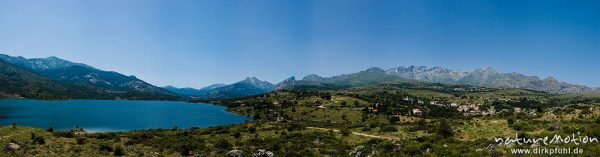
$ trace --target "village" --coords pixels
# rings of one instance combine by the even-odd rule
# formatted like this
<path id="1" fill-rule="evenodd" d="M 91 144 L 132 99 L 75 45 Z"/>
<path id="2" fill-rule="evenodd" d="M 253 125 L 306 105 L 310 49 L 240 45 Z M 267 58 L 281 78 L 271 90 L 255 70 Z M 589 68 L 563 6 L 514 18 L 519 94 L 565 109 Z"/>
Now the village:
<path id="1" fill-rule="evenodd" d="M 461 102 L 463 103 L 456 102 L 444 103 L 440 101 L 428 101 L 404 96 L 402 100 L 408 103 L 412 103 L 416 102 L 420 107 L 416 107 L 412 108 L 409 112 L 405 113 L 397 113 L 396 116 L 423 116 L 426 111 L 426 105 L 433 105 L 441 107 L 446 107 L 454 109 L 455 107 L 455 111 L 465 116 L 492 116 L 496 115 L 500 113 L 507 113 L 511 111 L 514 113 L 524 113 L 525 109 L 518 107 L 513 107 L 512 110 L 505 109 L 497 111 L 495 107 L 491 105 L 486 105 L 487 107 L 480 103 L 471 103 Z M 381 110 L 378 110 L 385 104 L 378 103 L 369 106 L 368 109 L 369 113 L 377 113 Z M 499 101 L 510 102 L 510 101 L 515 102 L 519 102 L 519 100 L 505 99 L 499 99 Z"/>

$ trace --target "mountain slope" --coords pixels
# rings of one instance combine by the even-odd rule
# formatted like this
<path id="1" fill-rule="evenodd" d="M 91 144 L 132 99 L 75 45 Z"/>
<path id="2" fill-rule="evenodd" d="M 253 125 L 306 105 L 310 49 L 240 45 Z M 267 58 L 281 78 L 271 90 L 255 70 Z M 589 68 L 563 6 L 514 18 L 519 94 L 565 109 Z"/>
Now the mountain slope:
<path id="1" fill-rule="evenodd" d="M 410 82 L 417 83 L 414 81 L 410 80 L 394 75 L 387 74 L 384 70 L 379 68 L 373 67 L 366 70 L 351 74 L 345 74 L 326 78 L 315 75 L 307 75 L 304 79 L 296 81 L 290 83 L 286 86 L 280 89 L 339 89 L 369 85 L 385 83 L 405 83 Z"/>
<path id="2" fill-rule="evenodd" d="M 267 93 L 273 91 L 276 86 L 266 81 L 262 81 L 254 77 L 248 77 L 246 79 L 233 84 L 215 88 L 199 96 L 206 99 L 225 99 L 241 97 L 262 94 Z"/>
<path id="3" fill-rule="evenodd" d="M 283 89 L 287 86 L 294 84 L 296 81 L 295 77 L 293 76 L 275 85 L 275 90 Z"/>
<path id="4" fill-rule="evenodd" d="M 14 57 L 6 55 L 0 55 L 0 60 L 6 63 L 27 71 L 38 76 L 54 82 L 74 88 L 81 88 L 91 90 L 95 92 L 87 92 L 97 95 L 98 98 L 104 98 L 117 99 L 121 98 L 132 99 L 173 99 L 177 98 L 177 95 L 161 88 L 156 87 L 132 76 L 126 76 L 116 72 L 103 71 L 84 64 L 67 61 L 56 57 L 27 59 L 22 57 Z M 67 97 L 79 98 L 77 94 Z"/>
<path id="5" fill-rule="evenodd" d="M 562 82 L 550 77 L 545 79 L 541 79 L 535 76 L 528 76 L 517 73 L 501 73 L 492 68 L 487 67 L 478 69 L 472 72 L 455 71 L 439 67 L 433 67 L 431 68 L 423 66 L 415 67 L 417 66 L 410 66 L 406 67 L 402 66 L 396 68 L 392 68 L 386 71 L 386 73 L 399 76 L 403 78 L 436 83 L 455 84 L 460 84 L 480 86 L 502 88 L 518 88 L 555 93 L 600 93 L 600 90 L 584 86 Z"/>
<path id="6" fill-rule="evenodd" d="M 0 92 L 15 98 L 24 97 L 24 98 L 43 99 L 61 99 L 84 98 L 88 98 L 97 97 L 101 93 L 97 93 L 93 88 L 66 85 L 43 77 L 30 71 L 0 60 Z M 104 97 L 103 95 L 98 97 Z"/>

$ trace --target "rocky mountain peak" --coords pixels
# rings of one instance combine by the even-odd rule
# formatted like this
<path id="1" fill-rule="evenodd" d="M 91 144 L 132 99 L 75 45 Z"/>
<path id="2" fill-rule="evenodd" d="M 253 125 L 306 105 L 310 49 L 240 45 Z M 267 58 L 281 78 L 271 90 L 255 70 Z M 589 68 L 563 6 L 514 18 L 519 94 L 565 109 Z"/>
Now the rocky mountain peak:
<path id="1" fill-rule="evenodd" d="M 296 80 L 295 76 L 291 76 L 291 77 L 283 81 L 295 81 Z"/>
<path id="2" fill-rule="evenodd" d="M 256 87 L 266 89 L 273 88 L 274 85 L 271 83 L 266 81 L 262 81 L 255 77 L 247 77 L 246 79 L 239 82 L 237 83 L 244 83 L 249 84 Z"/>
<path id="3" fill-rule="evenodd" d="M 320 81 L 324 80 L 324 78 L 318 75 L 314 74 L 311 74 L 306 76 L 301 80 L 306 81 Z"/>
<path id="4" fill-rule="evenodd" d="M 291 77 L 277 84 L 275 88 L 277 90 L 282 89 L 287 86 L 290 85 L 294 84 L 296 81 L 295 76 L 291 76 Z"/>

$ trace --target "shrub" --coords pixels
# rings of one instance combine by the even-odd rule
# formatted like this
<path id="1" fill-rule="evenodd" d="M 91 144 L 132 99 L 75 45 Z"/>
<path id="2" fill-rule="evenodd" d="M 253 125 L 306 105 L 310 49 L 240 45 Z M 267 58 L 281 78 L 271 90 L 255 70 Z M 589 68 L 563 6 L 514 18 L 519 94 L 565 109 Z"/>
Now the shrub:
<path id="1" fill-rule="evenodd" d="M 346 127 L 345 127 L 340 130 L 340 131 L 343 136 L 347 136 L 351 134 L 352 132 Z"/>
<path id="2" fill-rule="evenodd" d="M 393 123 L 391 124 L 396 123 L 400 121 L 400 118 L 396 116 L 391 116 L 389 119 L 390 123 Z"/>
<path id="3" fill-rule="evenodd" d="M 53 135 L 56 137 L 73 138 L 74 137 L 74 133 L 70 131 L 67 132 L 63 131 L 56 131 L 58 132 L 53 132 Z"/>
<path id="4" fill-rule="evenodd" d="M 441 119 L 439 126 L 437 131 L 438 135 L 444 138 L 450 137 L 454 135 L 454 133 L 452 129 L 448 123 L 449 122 L 445 119 Z"/>
<path id="5" fill-rule="evenodd" d="M 101 151 L 112 152 L 113 150 L 113 148 L 107 144 L 105 143 L 104 143 L 100 145 L 99 151 Z"/>
<path id="6" fill-rule="evenodd" d="M 86 138 L 84 137 L 79 137 L 80 138 L 77 138 L 76 142 L 78 143 L 76 144 L 82 145 L 86 143 Z"/>
<path id="7" fill-rule="evenodd" d="M 387 126 L 382 127 L 381 131 L 384 132 L 396 132 L 398 131 L 395 127 L 391 125 L 387 125 Z"/>
<path id="8" fill-rule="evenodd" d="M 115 156 L 121 156 L 125 155 L 125 151 L 123 146 L 119 145 L 118 145 L 116 146 L 115 146 L 113 154 Z"/>
<path id="9" fill-rule="evenodd" d="M 53 133 L 54 132 L 54 128 L 51 126 L 50 126 L 45 130 L 48 132 Z"/>
<path id="10" fill-rule="evenodd" d="M 257 129 L 256 127 L 252 126 L 248 128 L 248 131 L 251 133 L 255 133 Z"/>
<path id="11" fill-rule="evenodd" d="M 36 134 L 35 133 L 31 133 L 31 137 L 33 145 L 34 144 L 38 144 L 42 145 L 45 144 L 45 138 L 42 136 L 36 136 Z"/>
<path id="12" fill-rule="evenodd" d="M 236 131 L 235 134 L 234 132 L 232 136 L 235 138 L 240 138 L 241 137 L 241 133 Z"/>
<path id="13" fill-rule="evenodd" d="M 507 121 L 508 125 L 510 125 L 514 124 L 514 119 L 510 118 L 512 119 L 508 119 Z"/>
<path id="14" fill-rule="evenodd" d="M 217 143 L 216 141 L 215 147 L 221 149 L 229 149 L 232 145 L 226 140 L 223 139 L 219 140 Z"/>
<path id="15" fill-rule="evenodd" d="M 45 138 L 42 136 L 38 136 L 34 139 L 34 143 L 36 144 L 40 144 L 41 145 L 45 144 Z"/>

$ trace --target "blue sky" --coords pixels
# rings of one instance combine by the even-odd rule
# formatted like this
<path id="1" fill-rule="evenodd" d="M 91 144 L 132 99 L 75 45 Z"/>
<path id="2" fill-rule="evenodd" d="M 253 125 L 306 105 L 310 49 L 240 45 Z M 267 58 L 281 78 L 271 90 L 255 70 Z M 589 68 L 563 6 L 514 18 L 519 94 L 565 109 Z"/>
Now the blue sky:
<path id="1" fill-rule="evenodd" d="M 420 1 L 408 0 L 316 0 L 312 1 L 290 0 L 165 0 L 161 1 L 145 0 L 64 0 L 60 1 L 40 0 L 0 0 L 0 53 L 30 57 L 42 57 L 55 56 L 69 60 L 85 63 L 98 68 L 133 75 L 159 86 L 168 85 L 191 87 L 200 87 L 215 83 L 233 83 L 251 75 L 275 83 L 291 76 L 302 77 L 309 74 L 328 76 L 356 72 L 374 66 L 386 69 L 402 65 L 415 65 L 438 66 L 461 70 L 473 70 L 479 67 L 493 67 L 502 72 L 516 72 L 543 77 L 552 76 L 563 81 L 591 86 L 600 87 L 600 1 L 586 0 L 565 1 L 545 0 L 450 1 L 424 0 Z"/>

